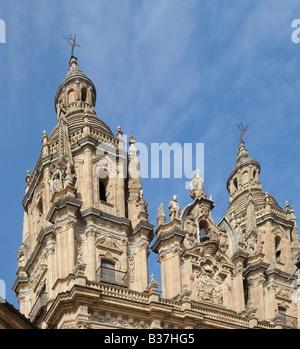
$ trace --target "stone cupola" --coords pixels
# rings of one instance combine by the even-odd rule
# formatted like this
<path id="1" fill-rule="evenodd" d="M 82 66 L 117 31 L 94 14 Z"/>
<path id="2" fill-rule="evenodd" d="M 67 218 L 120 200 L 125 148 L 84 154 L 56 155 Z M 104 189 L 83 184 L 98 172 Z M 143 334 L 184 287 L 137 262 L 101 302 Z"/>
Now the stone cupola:
<path id="1" fill-rule="evenodd" d="M 227 181 L 227 189 L 230 195 L 229 202 L 236 198 L 239 194 L 245 190 L 247 190 L 251 187 L 257 187 L 261 188 L 259 180 L 260 168 L 260 164 L 253 159 L 249 157 L 247 149 L 245 148 L 245 144 L 242 139 L 239 145 L 239 151 L 236 158 L 236 163 Z"/>
<path id="2" fill-rule="evenodd" d="M 71 56 L 69 63 L 69 68 L 67 74 L 65 78 L 60 85 L 57 91 L 55 98 L 55 108 L 58 118 L 59 118 L 61 111 L 67 114 L 66 116 L 76 113 L 86 111 L 94 111 L 96 103 L 96 89 L 93 83 L 86 75 L 82 73 L 77 64 L 77 57 Z"/>

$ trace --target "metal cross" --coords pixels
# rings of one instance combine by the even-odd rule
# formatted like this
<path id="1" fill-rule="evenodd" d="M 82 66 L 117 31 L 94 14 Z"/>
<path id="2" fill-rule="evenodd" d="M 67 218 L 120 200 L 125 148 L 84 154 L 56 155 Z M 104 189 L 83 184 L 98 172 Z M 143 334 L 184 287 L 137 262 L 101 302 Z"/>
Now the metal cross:
<path id="1" fill-rule="evenodd" d="M 240 136 L 235 144 L 236 145 L 239 140 L 242 140 L 243 135 L 244 135 L 248 128 L 248 124 L 245 128 L 243 125 L 241 120 L 240 124 L 236 124 L 237 128 L 238 127 L 240 131 Z"/>
<path id="2" fill-rule="evenodd" d="M 80 45 L 76 43 L 76 33 L 74 37 L 74 39 L 70 33 L 69 37 L 65 38 L 67 37 L 62 37 L 70 44 L 71 48 L 71 58 L 73 55 L 74 51 L 74 47 L 80 47 Z"/>

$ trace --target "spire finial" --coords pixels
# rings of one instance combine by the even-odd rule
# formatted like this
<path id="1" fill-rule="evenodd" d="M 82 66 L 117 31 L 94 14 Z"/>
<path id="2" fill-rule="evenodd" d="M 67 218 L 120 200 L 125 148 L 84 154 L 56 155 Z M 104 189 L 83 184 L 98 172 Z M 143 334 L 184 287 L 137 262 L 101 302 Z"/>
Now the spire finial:
<path id="1" fill-rule="evenodd" d="M 75 56 L 74 55 L 74 49 L 75 47 L 79 47 L 81 46 L 77 43 L 76 42 L 76 33 L 73 39 L 73 37 L 70 33 L 69 37 L 65 37 L 63 36 L 64 39 L 68 42 L 71 47 L 71 57 Z"/>
<path id="2" fill-rule="evenodd" d="M 242 138 L 246 131 L 247 131 L 248 127 L 248 124 L 245 128 L 243 125 L 242 121 L 240 121 L 240 124 L 236 124 L 236 125 L 239 129 L 240 133 L 240 135 L 236 143 L 235 142 L 235 146 L 238 142 L 239 141 L 241 141 L 242 144 L 243 140 Z"/>

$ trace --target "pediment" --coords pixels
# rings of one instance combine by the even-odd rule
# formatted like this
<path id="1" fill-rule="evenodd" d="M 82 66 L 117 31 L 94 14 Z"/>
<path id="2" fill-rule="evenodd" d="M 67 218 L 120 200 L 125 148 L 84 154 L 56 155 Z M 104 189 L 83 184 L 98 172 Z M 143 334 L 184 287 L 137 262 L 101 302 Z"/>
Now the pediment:
<path id="1" fill-rule="evenodd" d="M 107 250 L 112 251 L 118 253 L 122 253 L 122 248 L 120 244 L 116 238 L 111 234 L 106 234 L 104 235 L 99 237 L 96 241 L 96 247 L 99 249 L 103 250 Z"/>

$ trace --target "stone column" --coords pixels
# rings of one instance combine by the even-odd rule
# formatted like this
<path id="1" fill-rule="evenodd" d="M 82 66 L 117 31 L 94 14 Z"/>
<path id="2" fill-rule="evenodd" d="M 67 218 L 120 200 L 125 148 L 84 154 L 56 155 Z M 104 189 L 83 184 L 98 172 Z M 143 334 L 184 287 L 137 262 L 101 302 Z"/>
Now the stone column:
<path id="1" fill-rule="evenodd" d="M 45 205 L 45 212 L 46 214 L 49 212 L 51 201 L 50 203 L 51 197 L 51 195 L 50 188 L 48 180 L 49 180 L 49 167 L 47 166 L 44 171 L 44 178 L 45 196 L 45 201 L 44 199 Z"/>
<path id="2" fill-rule="evenodd" d="M 48 244 L 49 246 L 47 247 L 46 254 L 48 270 L 47 273 L 48 273 L 47 284 L 47 289 L 48 297 L 50 300 L 53 296 L 53 290 L 52 290 L 55 280 L 56 273 L 55 270 L 55 262 L 54 260 L 55 256 L 55 252 L 54 241 L 51 239 L 49 239 Z"/>
<path id="3" fill-rule="evenodd" d="M 262 276 L 257 277 L 259 278 L 251 279 L 249 281 L 249 299 L 251 299 L 253 303 L 253 307 L 258 309 L 257 314 L 258 320 L 262 320 L 261 321 L 265 319 L 264 308 L 264 298 L 263 289 L 264 277 Z"/>
<path id="4" fill-rule="evenodd" d="M 234 296 L 233 294 L 234 300 L 233 299 L 234 310 L 238 313 L 239 313 L 245 310 L 244 290 L 243 279 L 243 273 L 244 269 L 243 266 L 239 265 L 235 268 L 234 273 L 234 282 L 233 280 L 234 290 L 233 288 Z"/>
<path id="5" fill-rule="evenodd" d="M 181 293 L 180 260 L 180 248 L 175 246 L 171 251 L 165 254 L 163 258 L 160 258 L 161 268 L 162 285 L 163 297 L 168 298 L 172 298 L 176 296 Z"/>
<path id="6" fill-rule="evenodd" d="M 84 202 L 84 207 L 87 208 L 93 206 L 93 175 L 92 170 L 93 172 L 92 161 L 92 151 L 89 147 L 84 150 L 84 154 L 83 175 L 83 182 L 86 184 L 82 187 Z"/>
<path id="7" fill-rule="evenodd" d="M 84 253 L 86 260 L 82 261 L 87 265 L 86 270 L 86 275 L 89 281 L 90 280 L 95 280 L 96 274 L 96 256 L 95 235 L 95 230 L 93 229 L 89 229 L 86 234 L 87 238 L 87 250 L 85 254 Z"/>
<path id="8" fill-rule="evenodd" d="M 135 290 L 141 292 L 145 290 L 148 285 L 148 259 L 147 257 L 148 245 L 146 242 L 142 242 L 139 247 L 139 251 L 137 255 L 138 256 L 136 264 L 141 272 L 137 273 L 135 278 L 136 280 L 136 285 Z"/>
<path id="9" fill-rule="evenodd" d="M 71 220 L 67 222 L 67 233 L 66 231 L 67 237 L 67 252 L 68 258 L 67 262 L 68 266 L 68 270 L 67 273 L 71 273 L 75 265 L 75 230 L 76 222 L 72 220 Z"/>
<path id="10" fill-rule="evenodd" d="M 62 228 L 60 227 L 55 230 L 56 238 L 56 257 L 57 275 L 57 279 L 59 279 L 63 277 L 63 255 L 62 232 Z"/>

